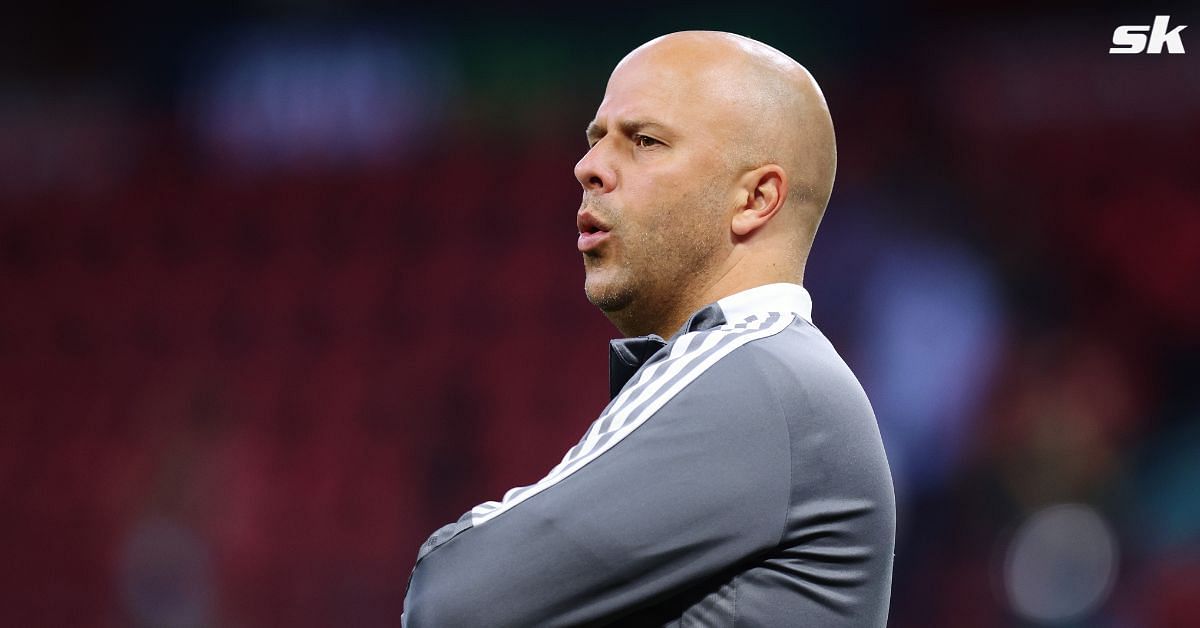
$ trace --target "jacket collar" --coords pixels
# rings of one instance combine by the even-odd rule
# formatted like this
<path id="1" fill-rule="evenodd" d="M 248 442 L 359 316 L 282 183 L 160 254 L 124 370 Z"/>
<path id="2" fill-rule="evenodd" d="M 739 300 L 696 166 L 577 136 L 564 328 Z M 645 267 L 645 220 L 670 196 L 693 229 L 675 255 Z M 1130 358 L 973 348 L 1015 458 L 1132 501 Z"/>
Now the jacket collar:
<path id="1" fill-rule="evenodd" d="M 787 283 L 776 283 L 755 287 L 723 298 L 696 311 L 672 338 L 688 333 L 716 328 L 729 322 L 739 322 L 752 315 L 761 315 L 769 311 L 791 312 L 811 322 L 811 297 L 801 285 Z M 668 344 L 661 336 L 652 335 L 610 340 L 609 373 L 610 397 L 614 398 L 645 362 Z"/>

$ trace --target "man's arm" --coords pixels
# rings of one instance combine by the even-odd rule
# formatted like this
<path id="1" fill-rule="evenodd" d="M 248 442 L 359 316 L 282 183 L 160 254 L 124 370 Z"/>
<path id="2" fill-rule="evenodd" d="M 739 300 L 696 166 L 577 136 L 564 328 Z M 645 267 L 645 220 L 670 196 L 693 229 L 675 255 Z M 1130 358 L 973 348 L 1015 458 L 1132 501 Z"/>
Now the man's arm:
<path id="1" fill-rule="evenodd" d="M 656 625 L 681 617 L 698 625 L 797 625 L 852 627 L 885 625 L 889 602 L 895 526 L 895 504 L 887 463 L 870 403 L 846 365 L 816 329 L 805 322 L 717 357 L 702 368 L 648 377 L 657 354 L 621 394 L 644 387 L 645 380 L 662 383 L 643 405 L 634 402 L 631 418 L 646 410 L 649 418 L 600 455 L 553 482 L 500 510 L 476 509 L 484 515 L 441 530 L 423 548 L 411 580 L 406 607 L 410 627 L 470 625 L 507 626 L 600 625 L 637 619 Z"/>
<path id="2" fill-rule="evenodd" d="M 602 623 L 651 604 L 755 554 L 776 546 L 782 537 L 789 506 L 791 461 L 787 427 L 769 388 L 750 370 L 741 367 L 737 350 L 711 366 L 611 448 L 571 474 L 501 514 L 474 527 L 464 529 L 420 558 L 413 573 L 405 606 L 407 627 L 452 626 L 551 626 Z"/>

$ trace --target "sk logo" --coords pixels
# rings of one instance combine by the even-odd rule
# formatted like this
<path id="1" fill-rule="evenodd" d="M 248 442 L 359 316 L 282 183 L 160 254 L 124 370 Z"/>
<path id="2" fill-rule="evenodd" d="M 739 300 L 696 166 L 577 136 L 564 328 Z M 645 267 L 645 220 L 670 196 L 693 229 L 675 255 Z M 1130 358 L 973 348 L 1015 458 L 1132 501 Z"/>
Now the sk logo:
<path id="1" fill-rule="evenodd" d="M 1112 42 L 1114 46 L 1109 49 L 1109 54 L 1138 54 L 1144 51 L 1148 54 L 1160 54 L 1165 44 L 1169 54 L 1184 54 L 1185 50 L 1180 34 L 1187 26 L 1182 24 L 1167 32 L 1170 16 L 1158 15 L 1155 19 L 1152 27 L 1144 25 L 1126 25 L 1118 26 L 1113 33 Z M 1149 37 L 1141 33 L 1150 30 Z"/>

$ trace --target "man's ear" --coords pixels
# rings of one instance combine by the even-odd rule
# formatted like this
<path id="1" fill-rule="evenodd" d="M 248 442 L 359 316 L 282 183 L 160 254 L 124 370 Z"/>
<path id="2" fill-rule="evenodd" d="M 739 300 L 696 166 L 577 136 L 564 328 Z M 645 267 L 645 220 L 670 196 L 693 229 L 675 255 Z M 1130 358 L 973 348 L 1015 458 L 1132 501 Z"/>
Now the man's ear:
<path id="1" fill-rule="evenodd" d="M 731 229 L 736 236 L 745 237 L 763 226 L 781 210 L 786 199 L 788 190 L 787 176 L 782 167 L 776 164 L 767 164 L 744 174 L 739 181 L 741 205 L 737 207 L 731 223 Z"/>

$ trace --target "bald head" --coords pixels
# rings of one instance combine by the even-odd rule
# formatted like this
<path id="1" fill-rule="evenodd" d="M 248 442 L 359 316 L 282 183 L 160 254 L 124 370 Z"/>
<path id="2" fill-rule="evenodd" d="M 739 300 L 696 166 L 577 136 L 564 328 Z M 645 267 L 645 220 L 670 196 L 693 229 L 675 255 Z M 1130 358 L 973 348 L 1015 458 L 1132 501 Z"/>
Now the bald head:
<path id="1" fill-rule="evenodd" d="M 793 226 L 808 232 L 810 241 L 830 197 L 836 169 L 836 147 L 832 122 L 823 93 L 811 74 L 791 57 L 770 46 L 738 34 L 710 31 L 683 31 L 656 38 L 631 51 L 614 69 L 613 79 L 623 72 L 648 72 L 652 74 L 675 74 L 689 77 L 690 93 L 679 95 L 704 100 L 721 119 L 712 121 L 726 135 L 724 146 L 732 166 L 748 169 L 776 162 L 790 175 L 789 205 L 797 208 L 791 216 L 798 219 Z"/>
<path id="2" fill-rule="evenodd" d="M 625 334 L 636 335 L 652 332 L 668 336 L 695 309 L 735 292 L 774 282 L 801 283 L 809 249 L 830 195 L 836 162 L 833 128 L 823 95 L 810 74 L 791 58 L 765 44 L 737 35 L 713 32 L 681 32 L 657 38 L 633 50 L 613 70 L 603 100 L 587 130 L 589 150 L 574 170 L 585 192 L 579 214 L 580 246 L 586 270 L 585 292 Z"/>

